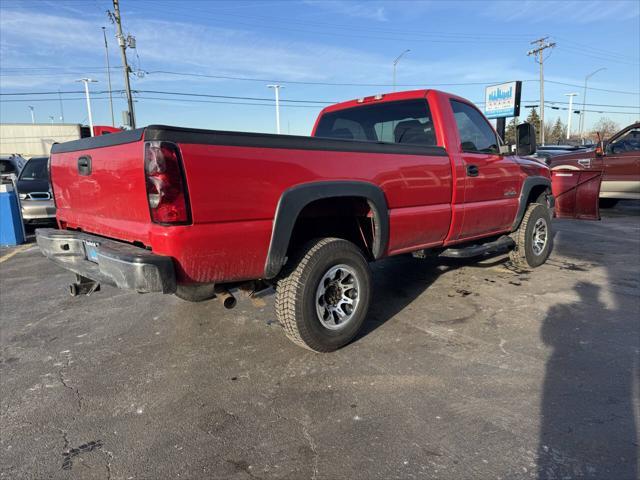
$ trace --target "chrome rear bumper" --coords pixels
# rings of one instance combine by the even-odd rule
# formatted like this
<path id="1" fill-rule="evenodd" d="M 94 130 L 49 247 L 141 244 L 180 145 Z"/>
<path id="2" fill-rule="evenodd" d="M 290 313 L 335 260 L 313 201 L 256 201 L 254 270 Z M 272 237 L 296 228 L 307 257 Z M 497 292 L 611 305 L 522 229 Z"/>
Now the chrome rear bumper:
<path id="1" fill-rule="evenodd" d="M 68 230 L 48 229 L 36 229 L 37 244 L 44 255 L 57 264 L 70 271 L 98 282 L 124 289 L 130 289 L 142 293 L 158 292 L 165 293 L 174 293 L 176 289 L 176 278 L 173 262 L 170 257 L 154 254 L 144 248 L 94 235 Z M 95 261 L 88 260 L 89 249 Z"/>

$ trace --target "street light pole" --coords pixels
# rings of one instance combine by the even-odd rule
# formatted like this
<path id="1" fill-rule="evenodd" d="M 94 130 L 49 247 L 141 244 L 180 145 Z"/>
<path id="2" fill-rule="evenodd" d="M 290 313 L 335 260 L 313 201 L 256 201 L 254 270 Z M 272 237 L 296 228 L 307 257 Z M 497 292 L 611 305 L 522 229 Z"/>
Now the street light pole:
<path id="1" fill-rule="evenodd" d="M 587 84 L 589 79 L 597 73 L 601 71 L 606 70 L 605 66 L 594 71 L 585 77 L 584 87 L 583 94 L 583 103 L 580 116 L 580 137 L 584 144 L 584 134 L 585 120 L 586 114 L 585 112 L 586 104 Z"/>
<path id="2" fill-rule="evenodd" d="M 570 93 L 564 95 L 569 97 L 569 106 L 568 111 L 567 128 L 566 139 L 568 140 L 570 139 L 571 131 L 571 123 L 573 112 L 573 97 L 578 95 L 578 93 Z"/>
<path id="3" fill-rule="evenodd" d="M 280 113 L 279 96 L 279 92 L 280 88 L 284 88 L 284 87 L 278 84 L 273 84 L 271 85 L 267 85 L 268 88 L 273 88 L 275 93 L 276 120 L 276 133 L 279 134 L 281 133 L 280 124 Z"/>
<path id="4" fill-rule="evenodd" d="M 106 29 L 103 25 L 102 29 L 103 33 L 105 50 L 106 58 L 107 71 L 108 85 L 109 94 L 110 110 L 112 122 L 112 126 L 115 127 L 115 122 L 113 106 L 112 91 L 110 71 L 110 64 L 108 46 L 106 34 Z"/>
<path id="5" fill-rule="evenodd" d="M 89 126 L 90 128 L 90 134 L 93 138 L 94 135 L 92 114 L 90 97 L 89 90 L 89 83 L 95 83 L 98 81 L 93 79 L 87 78 L 83 78 L 76 81 L 79 82 L 83 82 L 84 86 L 87 106 Z"/>
<path id="6" fill-rule="evenodd" d="M 35 119 L 34 106 L 29 105 L 28 107 L 30 111 L 31 116 L 32 124 L 35 124 Z"/>
<path id="7" fill-rule="evenodd" d="M 401 53 L 393 62 L 393 90 L 395 93 L 396 87 L 396 73 L 397 65 L 401 58 L 406 54 L 410 52 L 410 49 L 407 49 Z"/>

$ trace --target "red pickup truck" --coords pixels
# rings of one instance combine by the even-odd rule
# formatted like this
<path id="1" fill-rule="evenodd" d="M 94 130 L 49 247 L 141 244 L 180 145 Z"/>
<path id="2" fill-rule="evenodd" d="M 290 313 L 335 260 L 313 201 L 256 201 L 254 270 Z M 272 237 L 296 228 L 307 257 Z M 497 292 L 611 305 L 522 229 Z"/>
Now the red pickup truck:
<path id="1" fill-rule="evenodd" d="M 556 214 L 566 217 L 597 218 L 598 175 L 561 177 L 553 185 L 549 167 L 537 160 L 507 153 L 492 126 L 475 106 L 463 98 L 430 89 L 367 97 L 330 106 L 321 112 L 310 137 L 214 131 L 155 126 L 52 146 L 50 171 L 60 230 L 38 229 L 37 244 L 47 257 L 77 275 L 71 294 L 94 292 L 100 282 L 142 292 L 160 292 L 196 302 L 219 296 L 227 307 L 235 304 L 230 288 L 272 285 L 276 288 L 276 316 L 291 340 L 314 351 L 332 351 L 352 340 L 364 321 L 372 294 L 368 263 L 387 256 L 428 250 L 447 257 L 473 257 L 509 248 L 512 261 L 522 268 L 541 266 L 552 249 L 551 217 L 557 197 Z M 519 125 L 518 153 L 525 155 L 535 152 L 535 133 L 529 124 Z"/>

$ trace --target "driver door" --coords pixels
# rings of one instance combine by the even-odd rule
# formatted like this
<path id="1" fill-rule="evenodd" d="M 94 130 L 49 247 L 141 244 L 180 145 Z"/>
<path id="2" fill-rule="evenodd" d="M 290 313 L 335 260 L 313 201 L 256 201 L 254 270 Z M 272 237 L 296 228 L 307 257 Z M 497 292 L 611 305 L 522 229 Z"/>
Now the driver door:
<path id="1" fill-rule="evenodd" d="M 603 158 L 604 166 L 604 173 L 602 191 L 604 197 L 613 198 L 640 198 L 640 126 L 636 126 L 622 132 L 606 146 L 605 154 Z"/>
<path id="2" fill-rule="evenodd" d="M 518 193 L 521 186 L 521 173 L 519 165 L 510 157 L 501 154 L 499 150 L 500 143 L 494 130 L 484 116 L 474 106 L 451 98 L 450 102 L 458 133 L 460 154 L 465 166 L 465 186 L 462 227 L 458 239 L 470 239 L 510 230 L 519 205 Z"/>

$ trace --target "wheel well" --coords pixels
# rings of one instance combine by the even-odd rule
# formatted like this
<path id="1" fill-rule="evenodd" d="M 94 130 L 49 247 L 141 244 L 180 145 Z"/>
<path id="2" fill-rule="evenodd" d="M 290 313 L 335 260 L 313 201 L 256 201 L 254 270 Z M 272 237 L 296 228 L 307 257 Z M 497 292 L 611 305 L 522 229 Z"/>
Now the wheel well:
<path id="1" fill-rule="evenodd" d="M 290 255 L 292 250 L 302 245 L 313 238 L 326 237 L 333 237 L 340 238 L 350 241 L 360 248 L 368 259 L 373 259 L 373 247 L 375 235 L 375 213 L 369 201 L 363 197 L 334 197 L 314 201 L 305 206 L 296 219 L 287 250 L 287 255 Z"/>
<path id="2" fill-rule="evenodd" d="M 534 185 L 531 189 L 527 198 L 526 205 L 536 202 L 536 201 L 540 195 L 550 192 L 550 188 L 545 185 Z"/>

